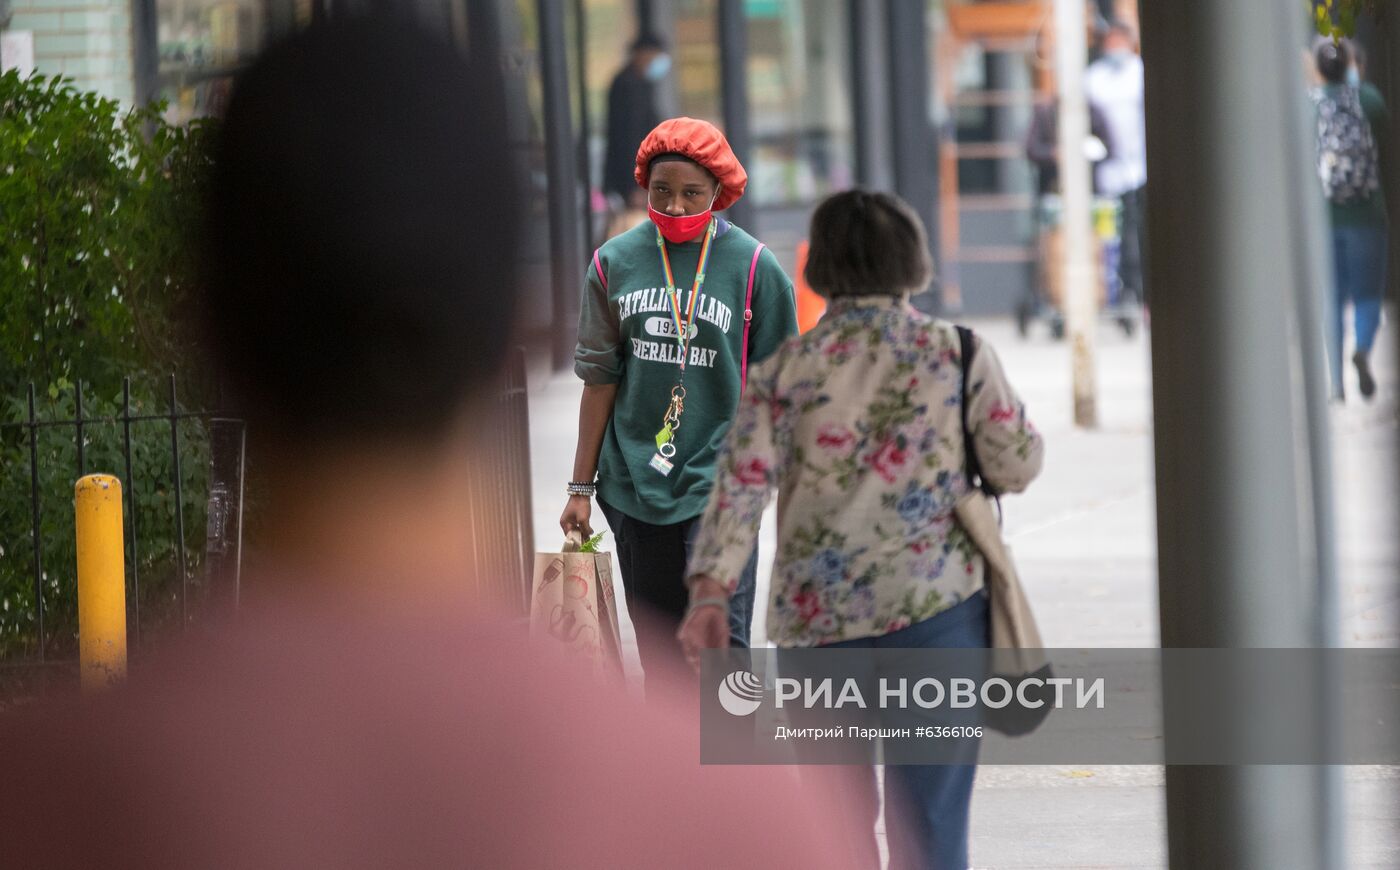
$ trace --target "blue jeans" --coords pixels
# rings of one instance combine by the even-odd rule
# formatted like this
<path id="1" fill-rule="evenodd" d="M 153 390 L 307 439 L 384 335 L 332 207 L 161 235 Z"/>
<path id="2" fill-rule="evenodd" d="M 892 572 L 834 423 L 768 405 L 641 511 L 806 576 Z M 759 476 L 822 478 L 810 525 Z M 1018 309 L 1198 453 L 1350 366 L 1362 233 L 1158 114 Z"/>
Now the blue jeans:
<path id="1" fill-rule="evenodd" d="M 613 533 L 628 610 L 636 630 L 640 658 L 644 671 L 650 663 L 665 668 L 686 667 L 675 635 L 688 605 L 688 593 L 684 584 L 685 573 L 700 527 L 699 516 L 675 524 L 657 525 L 627 515 L 599 499 L 598 503 Z M 754 548 L 730 602 L 731 647 L 748 648 L 756 584 L 757 552 Z"/>
<path id="2" fill-rule="evenodd" d="M 1386 277 L 1387 255 L 1387 229 L 1383 226 L 1338 226 L 1333 229 L 1334 257 L 1334 285 L 1331 303 L 1330 358 L 1330 375 L 1333 395 L 1341 395 L 1343 390 L 1343 370 L 1344 316 L 1347 303 L 1352 304 L 1356 350 L 1364 354 L 1369 354 L 1378 330 Z"/>
<path id="3" fill-rule="evenodd" d="M 969 743 L 970 756 L 965 764 L 933 765 L 886 765 L 884 783 L 887 833 L 891 870 L 926 867 L 930 870 L 965 870 L 968 866 L 968 836 L 971 798 L 976 768 L 976 743 Z M 891 634 L 830 644 L 825 649 L 986 648 L 991 644 L 987 593 L 980 591 L 959 604 L 928 619 Z M 871 841 L 860 853 L 875 855 L 873 835 L 876 779 L 873 767 L 866 770 L 853 797 L 862 804 L 870 825 Z"/>

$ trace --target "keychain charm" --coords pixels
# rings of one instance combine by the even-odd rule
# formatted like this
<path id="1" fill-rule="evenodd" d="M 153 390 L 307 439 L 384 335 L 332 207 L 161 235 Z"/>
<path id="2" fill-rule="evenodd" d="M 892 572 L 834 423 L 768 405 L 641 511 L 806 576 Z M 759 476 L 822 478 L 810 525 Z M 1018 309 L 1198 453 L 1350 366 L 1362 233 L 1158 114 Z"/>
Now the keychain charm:
<path id="1" fill-rule="evenodd" d="M 663 476 L 669 476 L 674 467 L 673 463 L 660 453 L 656 453 L 652 458 L 649 464 L 651 468 L 658 472 Z M 671 447 L 672 455 L 674 455 L 674 447 L 671 445 L 667 445 Z"/>
<path id="2" fill-rule="evenodd" d="M 668 476 L 674 467 L 672 460 L 676 453 L 676 449 L 673 439 L 672 429 L 668 424 L 657 437 L 658 450 L 649 463 L 651 467 L 663 476 Z M 666 435 L 666 440 L 662 441 L 662 435 Z"/>
<path id="3" fill-rule="evenodd" d="M 658 436 L 658 453 L 654 455 L 649 464 L 655 470 L 664 476 L 668 476 L 675 466 L 672 461 L 677 451 L 672 439 L 660 444 L 660 436 Z M 663 431 L 669 433 L 669 427 Z"/>
<path id="4" fill-rule="evenodd" d="M 673 459 L 676 453 L 675 434 L 680 428 L 680 418 L 684 408 L 685 388 L 679 384 L 672 391 L 671 401 L 664 416 L 663 427 L 657 434 L 655 439 L 658 450 L 648 465 L 663 476 L 669 476 L 674 467 Z"/>

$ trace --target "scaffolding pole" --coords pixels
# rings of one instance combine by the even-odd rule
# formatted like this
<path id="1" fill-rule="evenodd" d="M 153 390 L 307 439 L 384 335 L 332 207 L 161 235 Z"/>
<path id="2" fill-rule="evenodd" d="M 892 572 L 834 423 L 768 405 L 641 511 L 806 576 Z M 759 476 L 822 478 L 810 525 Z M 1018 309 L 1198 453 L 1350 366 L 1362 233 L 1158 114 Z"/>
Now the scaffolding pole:
<path id="1" fill-rule="evenodd" d="M 1063 209 L 1061 223 L 1064 241 L 1065 262 L 1052 266 L 1063 270 L 1066 308 L 1066 324 L 1071 353 L 1074 423 L 1081 428 L 1097 427 L 1097 403 L 1095 369 L 1095 335 L 1097 316 L 1097 286 L 1091 234 L 1091 190 L 1090 167 L 1083 148 L 1090 131 L 1088 106 L 1084 88 L 1084 74 L 1087 55 L 1085 5 L 1081 0 L 1056 0 L 1054 9 L 1056 29 L 1056 69 L 1060 86 L 1058 121 L 1058 153 Z"/>

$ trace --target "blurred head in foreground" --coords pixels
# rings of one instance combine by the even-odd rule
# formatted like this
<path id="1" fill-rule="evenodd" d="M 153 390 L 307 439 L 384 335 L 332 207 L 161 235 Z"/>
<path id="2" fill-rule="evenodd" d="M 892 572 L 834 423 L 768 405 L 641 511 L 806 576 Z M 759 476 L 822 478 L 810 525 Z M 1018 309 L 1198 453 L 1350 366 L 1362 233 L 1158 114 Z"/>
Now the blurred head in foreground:
<path id="1" fill-rule="evenodd" d="M 515 203 L 495 84 L 485 69 L 474 69 L 449 45 L 403 21 L 367 19 L 318 28 L 268 51 L 236 84 L 217 149 L 208 210 L 204 307 L 214 351 L 257 426 L 270 428 L 291 447 L 338 440 L 422 440 L 440 436 L 473 398 L 493 380 L 510 337 L 515 304 L 511 259 L 516 241 Z"/>
<path id="2" fill-rule="evenodd" d="M 497 81 L 486 64 L 471 65 L 450 45 L 403 19 L 369 18 L 317 26 L 268 51 L 238 80 L 219 136 L 203 234 L 204 296 L 198 307 L 214 358 L 249 428 L 250 447 L 271 488 L 264 516 L 273 547 L 316 551 L 330 534 L 352 548 L 357 524 L 378 526 L 365 544 L 423 552 L 435 548 L 422 538 L 453 523 L 460 540 L 463 475 L 468 472 L 473 407 L 491 392 L 514 328 L 517 214 Z"/>

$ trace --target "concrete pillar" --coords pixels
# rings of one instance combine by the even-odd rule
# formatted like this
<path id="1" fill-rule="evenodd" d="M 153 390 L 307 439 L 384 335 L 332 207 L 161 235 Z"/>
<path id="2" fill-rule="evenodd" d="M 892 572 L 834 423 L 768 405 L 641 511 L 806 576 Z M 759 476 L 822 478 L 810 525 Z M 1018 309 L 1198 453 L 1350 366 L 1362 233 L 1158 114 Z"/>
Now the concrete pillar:
<path id="1" fill-rule="evenodd" d="M 1160 603 L 1164 647 L 1304 647 L 1318 645 L 1326 543 L 1319 544 L 1327 493 L 1319 493 L 1311 462 L 1327 460 L 1326 443 L 1315 438 L 1320 345 L 1311 338 L 1322 324 L 1308 321 L 1321 259 L 1320 200 L 1308 151 L 1307 109 L 1298 57 L 1305 39 L 1303 14 L 1281 14 L 1273 0 L 1144 0 L 1142 34 L 1147 80 L 1150 251 Z M 1341 866 L 1325 768 L 1293 767 L 1172 767 L 1166 772 L 1170 863 L 1173 868 L 1325 868 Z M 1328 715 L 1320 686 L 1302 685 L 1297 690 L 1315 695 L 1319 717 Z M 1170 710 L 1183 687 L 1167 684 L 1165 702 Z"/>

